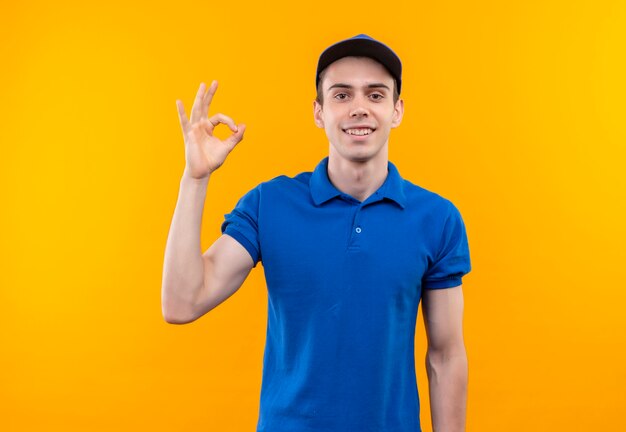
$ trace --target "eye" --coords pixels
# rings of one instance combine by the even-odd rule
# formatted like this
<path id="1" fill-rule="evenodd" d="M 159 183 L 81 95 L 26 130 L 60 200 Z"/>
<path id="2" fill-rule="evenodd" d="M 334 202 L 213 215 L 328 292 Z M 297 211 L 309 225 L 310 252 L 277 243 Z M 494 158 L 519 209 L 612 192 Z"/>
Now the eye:
<path id="1" fill-rule="evenodd" d="M 349 96 L 345 93 L 338 93 L 333 97 L 339 100 L 344 100 Z"/>
<path id="2" fill-rule="evenodd" d="M 374 93 L 369 96 L 375 100 L 380 100 L 384 98 L 385 97 L 381 94 L 379 93 Z"/>

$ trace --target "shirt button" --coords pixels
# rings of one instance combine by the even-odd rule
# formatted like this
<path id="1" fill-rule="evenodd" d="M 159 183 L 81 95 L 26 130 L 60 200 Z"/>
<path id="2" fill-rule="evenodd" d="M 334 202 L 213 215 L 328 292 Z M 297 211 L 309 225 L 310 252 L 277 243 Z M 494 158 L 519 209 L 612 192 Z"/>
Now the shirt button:
<path id="1" fill-rule="evenodd" d="M 355 231 L 357 232 L 355 233 L 361 233 L 362 231 L 361 227 L 356 227 Z"/>

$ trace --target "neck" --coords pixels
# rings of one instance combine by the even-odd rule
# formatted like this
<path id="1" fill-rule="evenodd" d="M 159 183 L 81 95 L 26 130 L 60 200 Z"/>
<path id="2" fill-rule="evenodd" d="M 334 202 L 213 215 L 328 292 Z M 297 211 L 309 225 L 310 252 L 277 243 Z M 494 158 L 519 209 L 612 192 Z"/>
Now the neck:
<path id="1" fill-rule="evenodd" d="M 338 190 L 351 196 L 359 201 L 363 202 L 370 196 L 379 189 L 386 179 L 388 171 L 388 157 L 387 152 L 382 150 L 377 156 L 364 162 L 359 162 L 353 161 L 340 157 L 332 152 L 329 154 L 328 167 L 328 175 L 331 182 Z"/>

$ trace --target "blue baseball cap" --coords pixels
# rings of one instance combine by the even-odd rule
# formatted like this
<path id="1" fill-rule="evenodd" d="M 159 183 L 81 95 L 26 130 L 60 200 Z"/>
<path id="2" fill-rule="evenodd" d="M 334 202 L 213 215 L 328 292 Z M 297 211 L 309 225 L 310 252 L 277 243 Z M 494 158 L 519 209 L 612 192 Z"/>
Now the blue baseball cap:
<path id="1" fill-rule="evenodd" d="M 324 69 L 332 63 L 344 57 L 351 56 L 361 56 L 371 58 L 383 65 L 389 72 L 396 81 L 398 93 L 400 95 L 401 87 L 402 64 L 398 56 L 387 45 L 364 34 L 360 34 L 351 38 L 339 42 L 327 48 L 319 57 L 316 76 L 316 89 L 319 84 L 320 74 Z"/>

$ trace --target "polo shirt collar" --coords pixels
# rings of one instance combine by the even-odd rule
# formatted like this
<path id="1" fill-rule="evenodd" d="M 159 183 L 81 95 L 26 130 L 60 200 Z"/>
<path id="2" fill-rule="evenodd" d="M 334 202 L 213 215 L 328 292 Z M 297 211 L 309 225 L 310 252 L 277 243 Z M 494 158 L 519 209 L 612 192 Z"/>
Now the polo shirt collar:
<path id="1" fill-rule="evenodd" d="M 328 175 L 328 157 L 325 157 L 316 167 L 311 176 L 310 181 L 310 188 L 313 201 L 318 206 L 342 194 L 330 181 Z M 404 209 L 406 205 L 406 198 L 403 188 L 403 180 L 394 164 L 388 161 L 388 174 L 383 185 L 376 191 L 382 196 L 378 199 L 387 198 L 393 201 Z M 371 196 L 368 201 L 372 199 Z"/>

